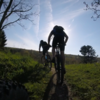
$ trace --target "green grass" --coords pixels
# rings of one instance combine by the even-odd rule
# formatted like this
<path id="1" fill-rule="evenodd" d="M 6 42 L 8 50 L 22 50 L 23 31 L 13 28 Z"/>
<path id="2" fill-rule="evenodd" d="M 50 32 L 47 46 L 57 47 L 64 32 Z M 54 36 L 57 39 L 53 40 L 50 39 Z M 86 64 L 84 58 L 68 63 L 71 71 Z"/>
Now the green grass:
<path id="1" fill-rule="evenodd" d="M 35 61 L 34 60 L 34 59 L 29 56 L 25 56 L 25 55 L 23 56 L 18 53 L 13 54 L 9 52 L 3 53 L 5 52 L 0 52 L 0 78 L 2 79 L 6 79 L 16 81 L 22 84 L 27 88 L 29 95 L 31 99 L 32 100 L 40 100 L 42 99 L 47 85 L 51 76 L 51 73 L 49 72 L 48 68 L 44 68 L 42 65 Z"/>
<path id="2" fill-rule="evenodd" d="M 72 94 L 73 100 L 99 100 L 100 98 L 100 64 L 98 63 L 94 64 L 80 64 L 66 65 L 66 71 L 67 71 L 65 75 L 65 77 L 70 88 L 71 88 L 71 92 Z"/>
<path id="3" fill-rule="evenodd" d="M 43 66 L 36 61 L 34 60 L 39 60 L 41 56 L 36 52 L 30 51 L 33 54 L 28 54 L 28 51 L 26 56 L 26 52 L 25 50 L 18 52 L 12 52 L 12 54 L 9 50 L 5 52 L 0 52 L 0 78 L 5 79 L 14 80 L 23 84 L 28 89 L 29 95 L 31 98 L 31 100 L 40 100 L 42 99 L 47 85 L 52 74 L 49 72 L 48 74 L 48 69 L 43 67 Z M 100 64 L 98 63 L 94 64 L 76 64 L 66 65 L 66 72 L 65 77 L 69 86 L 71 89 L 72 96 L 73 100 L 100 100 Z M 69 61 L 70 63 L 70 60 Z"/>

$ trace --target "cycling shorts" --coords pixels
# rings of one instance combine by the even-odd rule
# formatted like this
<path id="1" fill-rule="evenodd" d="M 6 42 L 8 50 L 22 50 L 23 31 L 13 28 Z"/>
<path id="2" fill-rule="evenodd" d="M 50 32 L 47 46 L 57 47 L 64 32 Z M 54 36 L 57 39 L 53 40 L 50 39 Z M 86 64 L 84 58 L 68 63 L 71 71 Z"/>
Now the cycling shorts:
<path id="1" fill-rule="evenodd" d="M 53 38 L 52 47 L 55 48 L 56 48 L 57 43 L 62 44 L 61 46 L 60 44 L 60 50 L 63 51 L 65 50 L 64 42 L 64 38 L 59 37 L 55 37 Z"/>

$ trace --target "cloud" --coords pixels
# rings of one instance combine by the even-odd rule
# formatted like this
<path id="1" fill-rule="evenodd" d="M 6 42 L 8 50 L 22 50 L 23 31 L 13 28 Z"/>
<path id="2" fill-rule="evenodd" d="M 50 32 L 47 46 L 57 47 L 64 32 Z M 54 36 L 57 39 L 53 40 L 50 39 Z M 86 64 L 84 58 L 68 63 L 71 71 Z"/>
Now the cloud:
<path id="1" fill-rule="evenodd" d="M 37 1 L 38 5 L 36 7 L 37 11 L 36 9 L 36 12 L 38 15 L 34 18 L 34 22 L 35 26 L 34 24 L 33 29 L 37 36 L 38 36 L 39 28 L 40 16 L 40 0 Z"/>
<path id="2" fill-rule="evenodd" d="M 66 9 L 74 5 L 74 4 L 79 2 L 79 0 L 58 0 L 57 2 L 55 2 L 52 0 L 54 7 L 60 7 L 60 6 L 65 6 L 66 7 Z M 66 5 L 66 6 L 65 5 Z"/>
<path id="3" fill-rule="evenodd" d="M 62 4 L 64 4 L 69 3 L 73 1 L 74 2 L 76 0 L 62 0 Z"/>
<path id="4" fill-rule="evenodd" d="M 82 9 L 84 8 L 81 8 L 76 10 L 70 11 L 67 13 L 62 14 L 65 15 L 55 19 L 55 21 L 60 21 L 58 20 L 65 22 L 66 21 L 70 21 L 75 20 L 75 18 L 83 14 L 84 13 L 86 12 Z"/>
<path id="5" fill-rule="evenodd" d="M 52 7 L 51 0 L 45 0 L 43 1 L 45 2 L 41 1 L 42 2 L 41 7 L 41 13 L 40 14 L 44 16 L 41 16 L 40 21 L 40 23 L 41 21 L 40 26 L 42 29 L 40 29 L 39 34 L 40 39 L 42 39 L 46 40 L 53 26 L 54 26 L 53 19 L 52 10 L 53 12 Z M 44 22 L 43 20 L 44 18 Z"/>
<path id="6" fill-rule="evenodd" d="M 20 48 L 24 48 L 24 44 L 16 41 L 14 40 L 9 40 L 8 38 L 7 43 L 7 45 L 5 46 L 10 47 L 15 47 Z"/>
<path id="7" fill-rule="evenodd" d="M 7 42 L 7 46 L 10 47 L 22 48 L 29 49 L 38 50 L 38 45 L 39 45 L 37 36 L 35 34 L 31 34 L 31 32 L 29 32 L 26 30 L 25 29 L 23 33 L 25 34 L 21 35 L 16 33 L 17 34 L 14 33 L 16 38 L 15 41 L 12 37 L 12 39 L 8 39 Z"/>
<path id="8" fill-rule="evenodd" d="M 38 44 L 37 46 L 38 42 L 38 39 L 36 35 L 32 36 L 33 35 L 28 32 L 26 32 L 24 36 L 21 36 L 16 34 L 16 35 L 22 42 L 25 46 L 25 48 L 30 49 L 38 50 Z"/>
<path id="9" fill-rule="evenodd" d="M 91 34 L 87 34 L 85 37 L 85 38 L 89 38 L 93 36 L 95 34 L 93 33 L 89 33 Z"/>
<path id="10" fill-rule="evenodd" d="M 33 28 L 32 26 L 33 30 L 38 37 L 39 27 L 40 16 L 39 15 L 36 19 L 35 17 L 35 23 L 34 21 L 35 25 L 33 25 Z"/>
<path id="11" fill-rule="evenodd" d="M 50 11 L 48 12 L 52 12 L 52 6 L 50 0 L 45 0 L 46 6 L 46 8 Z"/>
<path id="12" fill-rule="evenodd" d="M 79 16 L 85 12 L 83 9 L 83 8 L 76 10 L 70 13 L 69 12 L 70 19 L 72 19 Z"/>
<path id="13" fill-rule="evenodd" d="M 13 40 L 8 40 L 7 43 L 7 47 L 12 47 L 21 48 L 25 49 L 23 48 L 28 49 L 38 50 L 38 45 L 36 45 L 36 43 L 32 40 L 26 38 L 22 38 L 22 42 L 17 41 Z"/>
<path id="14" fill-rule="evenodd" d="M 48 11 L 46 13 L 46 17 L 48 23 L 49 22 L 53 20 L 52 10 L 52 6 L 50 0 L 45 0 L 46 5 L 45 9 Z M 48 9 L 49 10 L 47 10 L 47 9 Z"/>
<path id="15" fill-rule="evenodd" d="M 45 0 L 40 2 L 40 0 L 37 1 L 39 1 L 39 5 L 42 5 L 38 7 L 40 8 L 37 8 L 40 10 L 40 14 L 38 18 L 35 19 L 36 26 L 35 24 L 34 26 L 34 30 L 38 37 L 40 36 L 38 35 L 42 35 L 39 33 L 43 33 L 42 34 L 45 38 L 44 34 L 46 34 L 47 30 L 49 29 L 47 28 L 52 26 L 51 25 L 53 19 L 52 10 L 52 6 L 50 0 Z M 46 16 L 44 18 L 46 23 L 44 24 L 43 22 L 44 26 L 43 28 L 45 28 L 41 30 L 39 27 L 42 26 L 39 24 L 43 24 L 39 22 L 44 19 L 40 19 L 41 16 L 42 18 L 41 13 L 44 13 L 42 14 Z M 42 9 L 43 8 L 45 9 Z M 45 33 L 44 33 L 44 32 L 45 32 Z"/>
<path id="16" fill-rule="evenodd" d="M 69 29 L 74 21 L 74 19 L 72 19 L 71 23 L 68 25 Z"/>

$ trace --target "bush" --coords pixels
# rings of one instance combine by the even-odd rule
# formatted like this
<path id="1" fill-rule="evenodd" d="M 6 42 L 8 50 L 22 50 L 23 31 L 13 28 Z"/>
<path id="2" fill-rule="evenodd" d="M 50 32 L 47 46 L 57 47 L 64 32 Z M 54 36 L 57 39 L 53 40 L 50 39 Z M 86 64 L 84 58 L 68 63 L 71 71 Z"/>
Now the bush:
<path id="1" fill-rule="evenodd" d="M 28 90 L 29 94 L 31 98 L 31 100 L 37 100 L 42 99 L 45 91 L 45 89 L 47 85 L 47 84 L 44 83 L 48 83 L 51 75 L 51 73 L 48 73 L 48 69 L 43 67 L 42 65 L 32 59 L 31 57 L 27 56 L 21 56 L 21 55 L 17 53 L 13 54 L 9 52 L 5 54 L 4 52 L 0 52 L 0 78 L 5 79 L 16 81 L 20 83 L 25 85 L 25 86 Z"/>

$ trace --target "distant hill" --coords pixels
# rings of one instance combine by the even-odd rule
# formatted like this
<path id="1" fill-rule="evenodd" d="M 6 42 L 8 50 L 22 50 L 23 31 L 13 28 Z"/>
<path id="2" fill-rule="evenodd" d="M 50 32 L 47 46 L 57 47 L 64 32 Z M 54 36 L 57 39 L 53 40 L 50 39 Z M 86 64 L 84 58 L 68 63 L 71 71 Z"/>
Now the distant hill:
<path id="1" fill-rule="evenodd" d="M 36 61 L 41 62 L 41 59 L 42 53 L 37 52 L 39 51 L 34 50 L 30 50 L 18 48 L 6 47 L 4 49 L 5 52 L 16 53 L 20 53 L 23 57 L 23 55 L 30 56 Z M 65 60 L 66 64 L 77 64 L 82 63 L 82 58 L 81 60 L 82 56 L 78 55 L 65 54 Z M 52 54 L 50 51 L 49 53 L 52 58 Z M 98 58 L 98 62 L 100 62 L 100 58 Z"/>

